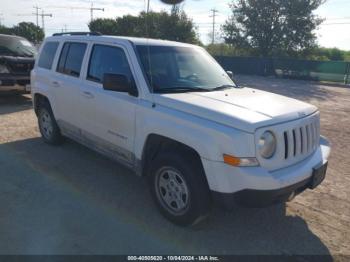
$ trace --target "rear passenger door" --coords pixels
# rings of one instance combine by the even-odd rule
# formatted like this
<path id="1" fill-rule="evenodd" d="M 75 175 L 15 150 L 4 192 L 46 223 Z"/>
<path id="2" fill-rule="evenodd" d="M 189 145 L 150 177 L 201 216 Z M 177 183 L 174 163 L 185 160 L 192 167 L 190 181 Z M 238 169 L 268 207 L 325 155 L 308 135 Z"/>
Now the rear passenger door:
<path id="1" fill-rule="evenodd" d="M 65 42 L 62 47 L 54 76 L 51 81 L 52 89 L 54 93 L 57 115 L 56 117 L 59 125 L 65 132 L 69 132 L 73 135 L 79 136 L 79 131 L 77 123 L 77 119 L 79 118 L 79 99 L 80 85 L 82 84 L 81 75 L 81 70 L 87 47 L 87 43 L 79 42 Z"/>
<path id="2" fill-rule="evenodd" d="M 126 75 L 130 82 L 134 80 L 128 59 L 126 50 L 121 46 L 117 46 L 105 44 L 94 44 L 91 48 L 88 65 L 86 72 L 86 79 L 84 85 L 81 86 L 81 105 L 83 113 L 82 118 L 82 131 L 84 135 L 89 141 L 93 141 L 95 147 L 112 157 L 129 164 L 134 164 L 133 152 L 135 128 L 135 110 L 138 102 L 138 98 L 125 93 L 104 90 L 102 85 L 104 73 L 121 74 Z"/>

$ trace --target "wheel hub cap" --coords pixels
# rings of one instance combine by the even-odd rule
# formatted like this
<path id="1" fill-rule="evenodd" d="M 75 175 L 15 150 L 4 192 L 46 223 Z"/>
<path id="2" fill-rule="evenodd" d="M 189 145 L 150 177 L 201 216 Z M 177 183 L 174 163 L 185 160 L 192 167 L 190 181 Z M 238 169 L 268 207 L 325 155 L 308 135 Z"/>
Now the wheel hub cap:
<path id="1" fill-rule="evenodd" d="M 40 118 L 40 122 L 41 130 L 43 134 L 46 138 L 50 138 L 52 136 L 53 130 L 52 120 L 50 114 L 45 110 L 44 109 L 41 113 Z"/>
<path id="2" fill-rule="evenodd" d="M 171 212 L 177 214 L 182 212 L 188 207 L 189 199 L 189 191 L 185 181 L 183 178 L 182 174 L 178 171 L 174 169 L 170 168 L 164 168 L 159 171 L 157 187 L 158 191 L 158 195 L 163 203 L 164 203 L 166 208 Z"/>

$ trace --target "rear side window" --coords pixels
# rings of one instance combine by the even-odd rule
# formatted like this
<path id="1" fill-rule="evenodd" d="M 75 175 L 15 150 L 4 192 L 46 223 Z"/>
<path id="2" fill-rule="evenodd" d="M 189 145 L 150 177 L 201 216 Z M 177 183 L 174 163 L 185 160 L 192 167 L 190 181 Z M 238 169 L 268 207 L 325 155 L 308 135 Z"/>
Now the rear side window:
<path id="1" fill-rule="evenodd" d="M 58 72 L 69 75 L 77 77 L 81 76 L 80 75 L 81 68 L 87 45 L 84 43 L 65 43 L 61 52 L 61 53 L 57 69 Z"/>
<path id="2" fill-rule="evenodd" d="M 121 48 L 102 45 L 94 45 L 91 55 L 90 59 L 88 72 L 87 79 L 97 82 L 102 82 L 104 74 L 108 73 L 113 74 L 122 74 L 127 76 L 130 81 L 132 76 L 128 61 L 124 52 Z"/>
<path id="3" fill-rule="evenodd" d="M 50 70 L 52 66 L 53 61 L 58 47 L 59 42 L 46 42 L 41 52 L 40 57 L 38 62 L 38 66 L 42 68 L 48 69 Z"/>

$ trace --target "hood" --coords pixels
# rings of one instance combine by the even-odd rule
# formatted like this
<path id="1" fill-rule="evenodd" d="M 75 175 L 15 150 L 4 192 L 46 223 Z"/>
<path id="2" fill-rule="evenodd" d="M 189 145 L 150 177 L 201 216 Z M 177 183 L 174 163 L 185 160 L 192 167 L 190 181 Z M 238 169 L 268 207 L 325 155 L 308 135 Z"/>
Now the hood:
<path id="1" fill-rule="evenodd" d="M 175 94 L 154 94 L 154 100 L 157 104 L 168 107 L 232 127 L 252 133 L 258 128 L 293 120 L 307 116 L 317 111 L 316 107 L 307 103 L 294 99 L 272 93 L 250 88 L 235 88 L 227 90 L 207 92 L 173 93 Z"/>

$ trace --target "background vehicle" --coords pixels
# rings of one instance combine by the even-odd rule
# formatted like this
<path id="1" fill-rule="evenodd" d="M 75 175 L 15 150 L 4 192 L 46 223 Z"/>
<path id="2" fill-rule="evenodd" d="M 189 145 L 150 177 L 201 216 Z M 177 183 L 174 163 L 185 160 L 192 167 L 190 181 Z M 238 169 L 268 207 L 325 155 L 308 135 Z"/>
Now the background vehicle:
<path id="1" fill-rule="evenodd" d="M 101 36 L 91 33 L 81 34 L 57 34 L 46 39 L 32 73 L 32 92 L 34 106 L 43 140 L 51 144 L 60 144 L 63 134 L 87 146 L 120 162 L 148 179 L 152 195 L 162 214 L 174 223 L 181 225 L 195 224 L 207 215 L 212 199 L 229 208 L 235 202 L 250 206 L 262 206 L 289 200 L 306 189 L 318 186 L 325 177 L 330 148 L 326 139 L 320 138 L 319 113 L 316 107 L 300 101 L 250 88 L 240 88 L 206 51 L 197 46 L 174 42 L 147 39 Z"/>
<path id="2" fill-rule="evenodd" d="M 0 34 L 0 91 L 11 91 L 30 92 L 30 72 L 34 65 L 36 50 L 34 46 L 30 42 L 24 38 L 17 36 Z"/>

